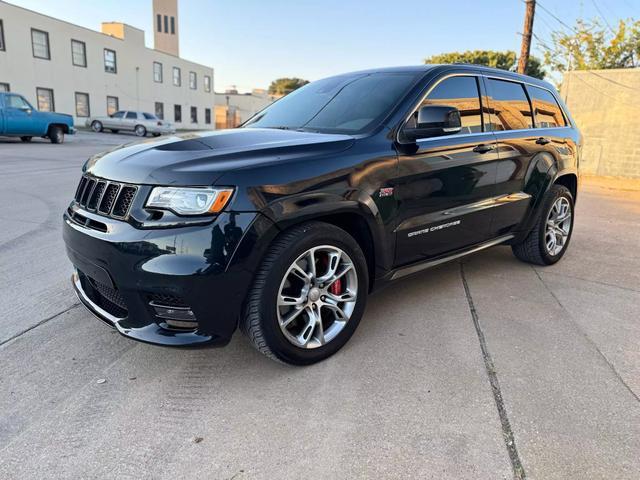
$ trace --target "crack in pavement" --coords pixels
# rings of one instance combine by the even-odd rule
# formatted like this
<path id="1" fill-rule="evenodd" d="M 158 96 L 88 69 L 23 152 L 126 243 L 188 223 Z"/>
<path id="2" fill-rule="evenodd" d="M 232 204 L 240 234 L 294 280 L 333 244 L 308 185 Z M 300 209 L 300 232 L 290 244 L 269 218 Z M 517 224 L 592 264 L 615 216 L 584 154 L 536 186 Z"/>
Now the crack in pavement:
<path id="1" fill-rule="evenodd" d="M 526 480 L 526 474 L 521 462 L 516 445 L 514 436 L 507 413 L 497 376 L 496 369 L 488 348 L 484 334 L 480 325 L 478 315 L 469 287 L 464 271 L 464 264 L 460 261 L 460 273 L 469 308 L 480 345 L 487 375 L 491 386 L 502 429 L 503 437 L 512 467 L 514 480 Z"/>
<path id="2" fill-rule="evenodd" d="M 574 319 L 573 316 L 563 304 L 542 278 L 537 269 L 531 266 L 537 277 L 544 287 L 555 300 L 560 307 L 564 310 L 574 327 L 593 347 L 616 377 L 632 395 L 636 401 L 640 402 L 640 398 L 626 382 L 616 369 L 613 364 L 600 349 L 596 343 L 588 336 Z"/>
<path id="3" fill-rule="evenodd" d="M 586 282 L 609 287 L 622 290 L 636 293 L 640 293 L 640 290 L 622 286 L 600 281 L 589 279 L 584 278 L 577 276 L 568 275 L 563 273 L 549 271 L 544 273 L 547 275 L 553 275 L 571 279 L 580 280 Z M 534 268 L 537 274 L 538 271 Z"/>
<path id="4" fill-rule="evenodd" d="M 5 340 L 0 341 L 0 347 L 4 346 L 4 345 L 38 327 L 43 325 L 48 322 L 81 305 L 78 303 L 74 303 L 74 304 L 60 312 L 48 317 L 33 325 L 24 330 L 21 331 Z"/>

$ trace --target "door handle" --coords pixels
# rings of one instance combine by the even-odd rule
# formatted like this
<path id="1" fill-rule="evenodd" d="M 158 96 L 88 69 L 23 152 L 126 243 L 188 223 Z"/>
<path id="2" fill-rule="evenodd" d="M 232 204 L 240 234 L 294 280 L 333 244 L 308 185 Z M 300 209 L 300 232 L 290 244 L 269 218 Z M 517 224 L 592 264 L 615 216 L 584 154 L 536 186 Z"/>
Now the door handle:
<path id="1" fill-rule="evenodd" d="M 473 148 L 473 151 L 477 153 L 482 153 L 480 154 L 486 153 L 495 149 L 495 145 L 480 144 Z"/>
<path id="2" fill-rule="evenodd" d="M 543 137 L 539 137 L 536 141 L 535 143 L 539 145 L 545 145 L 551 142 L 548 138 Z"/>

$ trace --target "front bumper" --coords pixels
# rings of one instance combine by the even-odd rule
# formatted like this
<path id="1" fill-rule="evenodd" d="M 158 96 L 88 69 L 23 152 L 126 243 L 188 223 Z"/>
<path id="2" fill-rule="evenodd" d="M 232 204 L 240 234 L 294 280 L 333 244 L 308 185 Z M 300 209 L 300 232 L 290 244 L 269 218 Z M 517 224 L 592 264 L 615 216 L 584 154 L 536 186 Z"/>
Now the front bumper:
<path id="1" fill-rule="evenodd" d="M 223 213 L 210 223 L 196 226 L 155 229 L 138 229 L 128 223 L 85 212 L 84 216 L 107 224 L 107 231 L 103 232 L 78 223 L 66 211 L 64 215 L 63 235 L 68 255 L 75 268 L 72 278 L 73 287 L 80 301 L 97 317 L 114 328 L 124 336 L 147 343 L 168 346 L 222 346 L 227 344 L 236 328 L 244 299 L 252 279 L 252 269 L 240 262 L 232 262 L 232 258 L 247 233 L 252 231 L 256 218 L 265 219 L 256 213 Z M 184 322 L 178 329 L 174 322 L 158 316 L 157 298 L 169 308 L 179 301 L 177 309 L 187 308 L 192 312 L 195 323 Z"/>

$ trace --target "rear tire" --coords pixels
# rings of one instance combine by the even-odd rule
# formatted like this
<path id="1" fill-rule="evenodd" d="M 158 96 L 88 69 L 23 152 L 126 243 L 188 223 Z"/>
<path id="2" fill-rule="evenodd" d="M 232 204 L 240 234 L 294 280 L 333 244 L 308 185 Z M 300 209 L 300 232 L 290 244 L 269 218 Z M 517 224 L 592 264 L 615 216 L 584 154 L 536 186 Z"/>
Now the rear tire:
<path id="1" fill-rule="evenodd" d="M 517 258 L 525 262 L 540 265 L 551 265 L 559 261 L 567 250 L 573 230 L 574 214 L 574 201 L 570 190 L 561 185 L 553 185 L 544 196 L 539 210 L 538 217 L 532 229 L 523 242 L 512 246 L 512 251 Z"/>
<path id="2" fill-rule="evenodd" d="M 61 126 L 53 126 L 51 127 L 50 127 L 48 136 L 52 144 L 62 144 L 64 141 L 64 132 Z"/>
<path id="3" fill-rule="evenodd" d="M 135 135 L 139 137 L 146 137 L 147 133 L 147 132 L 146 128 L 142 125 L 137 125 L 134 130 Z"/>
<path id="4" fill-rule="evenodd" d="M 32 138 L 32 136 L 23 136 L 19 138 L 21 139 L 21 141 L 26 143 L 31 142 Z"/>
<path id="5" fill-rule="evenodd" d="M 99 120 L 98 122 L 97 120 L 92 122 L 91 127 L 94 132 L 99 133 L 103 131 L 103 125 Z"/>
<path id="6" fill-rule="evenodd" d="M 357 327 L 364 312 L 368 290 L 368 275 L 366 259 L 357 242 L 345 231 L 333 225 L 320 222 L 310 222 L 292 228 L 282 233 L 273 241 L 255 277 L 253 285 L 248 294 L 244 315 L 240 322 L 240 330 L 247 335 L 255 348 L 272 359 L 295 365 L 309 365 L 325 359 L 337 352 L 349 339 Z"/>

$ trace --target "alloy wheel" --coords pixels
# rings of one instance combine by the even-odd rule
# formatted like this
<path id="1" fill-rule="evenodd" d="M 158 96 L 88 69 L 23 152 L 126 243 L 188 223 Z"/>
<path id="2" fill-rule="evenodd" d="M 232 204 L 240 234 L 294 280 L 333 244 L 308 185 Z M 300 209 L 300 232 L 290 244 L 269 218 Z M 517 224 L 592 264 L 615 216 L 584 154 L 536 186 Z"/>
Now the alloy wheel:
<path id="1" fill-rule="evenodd" d="M 564 248 L 567 243 L 571 229 L 572 223 L 571 221 L 572 217 L 571 205 L 569 201 L 566 197 L 558 197 L 555 201 L 547 217 L 545 235 L 545 246 L 548 254 L 555 256 L 559 254 Z"/>
<path id="2" fill-rule="evenodd" d="M 339 248 L 328 244 L 311 248 L 298 257 L 291 265 L 284 276 L 278 292 L 277 309 L 277 317 L 280 328 L 287 340 L 297 347 L 309 349 L 320 347 L 330 342 L 344 329 L 355 309 L 358 292 L 358 279 L 354 264 L 349 256 Z"/>

